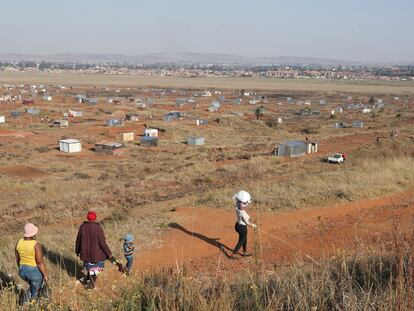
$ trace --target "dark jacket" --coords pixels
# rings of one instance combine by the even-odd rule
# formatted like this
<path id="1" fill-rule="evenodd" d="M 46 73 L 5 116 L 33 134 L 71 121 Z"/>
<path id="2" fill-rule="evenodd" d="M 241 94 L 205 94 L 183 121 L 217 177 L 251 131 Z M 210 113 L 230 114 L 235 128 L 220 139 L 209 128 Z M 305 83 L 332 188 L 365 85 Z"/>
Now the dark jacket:
<path id="1" fill-rule="evenodd" d="M 105 236 L 101 227 L 97 222 L 85 222 L 80 226 L 76 240 L 75 251 L 82 261 L 87 262 L 96 263 L 111 258 L 112 254 L 105 240 Z"/>

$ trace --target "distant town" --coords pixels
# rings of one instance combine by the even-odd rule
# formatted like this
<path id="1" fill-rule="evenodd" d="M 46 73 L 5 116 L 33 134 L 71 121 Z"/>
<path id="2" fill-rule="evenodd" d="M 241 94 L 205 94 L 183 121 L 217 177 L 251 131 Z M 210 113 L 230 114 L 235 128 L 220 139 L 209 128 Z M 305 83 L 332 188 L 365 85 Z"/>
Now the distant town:
<path id="1" fill-rule="evenodd" d="M 122 75 L 186 77 L 192 78 L 203 77 L 251 77 L 270 78 L 293 79 L 323 79 L 356 80 L 390 80 L 405 81 L 414 80 L 414 65 L 392 65 L 387 66 L 373 65 L 282 65 L 277 64 L 271 65 L 236 65 L 214 64 L 192 64 L 170 63 L 139 64 L 127 63 L 77 62 L 20 61 L 0 61 L 0 71 L 7 72 L 27 72 L 72 73 L 95 74 Z"/>

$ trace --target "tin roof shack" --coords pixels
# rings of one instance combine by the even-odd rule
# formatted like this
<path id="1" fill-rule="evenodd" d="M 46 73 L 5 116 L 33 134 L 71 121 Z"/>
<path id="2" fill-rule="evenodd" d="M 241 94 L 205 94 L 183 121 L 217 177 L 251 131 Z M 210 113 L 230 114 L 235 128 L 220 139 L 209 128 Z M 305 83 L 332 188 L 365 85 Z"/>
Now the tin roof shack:
<path id="1" fill-rule="evenodd" d="M 124 123 L 123 119 L 110 119 L 106 121 L 106 126 L 112 127 L 115 126 L 123 126 L 124 124 Z"/>
<path id="2" fill-rule="evenodd" d="M 203 119 L 197 119 L 196 121 L 196 125 L 198 126 L 207 125 L 208 123 L 208 121 Z"/>
<path id="3" fill-rule="evenodd" d="M 20 116 L 21 116 L 21 112 L 19 111 L 11 111 L 10 113 L 11 117 L 16 118 Z"/>
<path id="4" fill-rule="evenodd" d="M 218 111 L 221 106 L 221 103 L 217 101 L 213 102 L 212 101 L 210 108 L 209 106 L 208 111 L 213 112 L 214 112 Z"/>
<path id="5" fill-rule="evenodd" d="M 68 112 L 63 114 L 65 118 L 66 117 L 81 117 L 83 116 L 83 112 L 81 111 L 77 111 L 69 110 Z"/>
<path id="6" fill-rule="evenodd" d="M 347 127 L 346 123 L 342 122 L 336 122 L 334 125 L 335 128 L 347 128 Z"/>
<path id="7" fill-rule="evenodd" d="M 186 100 L 184 99 L 176 99 L 176 105 L 177 107 L 181 107 L 185 105 L 186 104 Z"/>
<path id="8" fill-rule="evenodd" d="M 262 95 L 257 98 L 260 102 L 262 104 L 266 104 L 268 103 L 268 99 L 267 96 L 263 95 Z"/>
<path id="9" fill-rule="evenodd" d="M 301 110 L 300 110 L 298 114 L 300 115 L 298 116 L 316 116 L 320 115 L 320 111 L 319 110 L 303 109 Z"/>
<path id="10" fill-rule="evenodd" d="M 140 140 L 140 145 L 143 146 L 158 146 L 158 137 L 144 136 L 142 136 Z"/>
<path id="11" fill-rule="evenodd" d="M 240 105 L 242 103 L 242 99 L 241 98 L 237 98 L 233 100 L 232 103 L 238 105 Z"/>
<path id="12" fill-rule="evenodd" d="M 307 143 L 302 141 L 285 141 L 287 142 L 280 143 L 278 144 L 277 151 L 277 156 L 288 157 L 296 157 L 303 156 L 307 154 L 308 146 L 307 148 Z"/>
<path id="13" fill-rule="evenodd" d="M 334 111 L 337 113 L 342 113 L 343 112 L 343 108 L 341 107 L 335 107 Z"/>
<path id="14" fill-rule="evenodd" d="M 218 109 L 221 107 L 221 103 L 219 101 L 215 101 L 211 103 L 211 107 L 214 107 Z"/>
<path id="15" fill-rule="evenodd" d="M 97 142 L 95 145 L 94 151 L 98 154 L 104 154 L 117 156 L 125 154 L 126 150 L 126 149 L 122 143 L 105 141 L 100 141 L 102 142 Z"/>
<path id="16" fill-rule="evenodd" d="M 44 95 L 42 99 L 44 100 L 42 101 L 51 102 L 52 100 L 52 96 L 50 95 Z"/>
<path id="17" fill-rule="evenodd" d="M 76 97 L 77 102 L 79 103 L 83 103 L 83 100 L 86 99 L 87 99 L 87 95 L 85 94 L 77 94 Z"/>
<path id="18" fill-rule="evenodd" d="M 352 123 L 352 127 L 355 128 L 363 128 L 364 126 L 364 122 L 360 120 L 354 120 Z"/>
<path id="19" fill-rule="evenodd" d="M 5 116 L 1 115 L 0 118 L 0 124 L 2 124 L 6 123 L 6 121 Z"/>
<path id="20" fill-rule="evenodd" d="M 26 109 L 26 113 L 27 113 L 31 115 L 36 115 L 40 114 L 40 110 L 35 108 L 28 108 Z"/>
<path id="21" fill-rule="evenodd" d="M 23 99 L 22 104 L 25 105 L 32 105 L 34 104 L 34 100 L 32 99 Z"/>
<path id="22" fill-rule="evenodd" d="M 70 153 L 76 153 L 81 151 L 81 143 L 79 140 L 75 139 L 62 139 L 64 140 L 59 140 L 59 147 L 61 152 Z"/>
<path id="23" fill-rule="evenodd" d="M 222 104 L 225 103 L 226 99 L 225 96 L 222 95 L 218 97 L 217 100 L 218 102 Z"/>
<path id="24" fill-rule="evenodd" d="M 186 115 L 182 112 L 172 111 L 174 112 L 168 112 L 165 116 L 164 114 L 163 120 L 166 121 L 171 121 L 175 119 L 181 119 Z"/>
<path id="25" fill-rule="evenodd" d="M 203 145 L 205 144 L 205 140 L 204 137 L 189 137 L 187 140 L 187 145 Z"/>
<path id="26" fill-rule="evenodd" d="M 131 113 L 127 113 L 125 116 L 125 120 L 130 121 L 139 121 L 139 116 L 137 114 Z"/>
<path id="27" fill-rule="evenodd" d="M 90 106 L 98 104 L 98 99 L 96 98 L 84 98 L 83 100 L 82 98 L 82 103 L 89 105 L 92 105 Z"/>
<path id="28" fill-rule="evenodd" d="M 68 120 L 64 119 L 59 119 L 61 120 L 53 120 L 51 123 L 51 127 L 65 128 L 68 127 Z"/>
<path id="29" fill-rule="evenodd" d="M 157 129 L 148 128 L 144 129 L 144 136 L 151 137 L 158 137 L 158 129 Z"/>
<path id="30" fill-rule="evenodd" d="M 125 142 L 134 141 L 135 135 L 134 137 L 134 132 L 122 132 L 124 133 L 120 133 L 119 136 L 120 139 Z"/>

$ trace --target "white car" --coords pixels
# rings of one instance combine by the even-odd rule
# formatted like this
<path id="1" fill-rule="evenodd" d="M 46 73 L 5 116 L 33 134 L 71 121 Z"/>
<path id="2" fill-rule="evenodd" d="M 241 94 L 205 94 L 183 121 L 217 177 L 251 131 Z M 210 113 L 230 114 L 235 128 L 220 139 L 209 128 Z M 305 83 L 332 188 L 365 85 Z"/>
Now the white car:
<path id="1" fill-rule="evenodd" d="M 329 163 L 333 163 L 340 164 L 344 162 L 345 160 L 344 156 L 342 155 L 344 154 L 336 153 L 328 157 L 327 162 Z"/>

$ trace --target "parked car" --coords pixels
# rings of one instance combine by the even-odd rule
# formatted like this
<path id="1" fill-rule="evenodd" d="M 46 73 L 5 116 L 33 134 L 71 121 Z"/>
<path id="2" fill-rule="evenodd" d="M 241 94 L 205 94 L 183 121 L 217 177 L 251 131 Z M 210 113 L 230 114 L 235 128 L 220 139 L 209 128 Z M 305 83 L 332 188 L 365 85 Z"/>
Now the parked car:
<path id="1" fill-rule="evenodd" d="M 344 162 L 345 160 L 344 154 L 338 153 L 336 153 L 328 157 L 327 162 L 329 163 L 333 163 L 340 164 Z"/>

